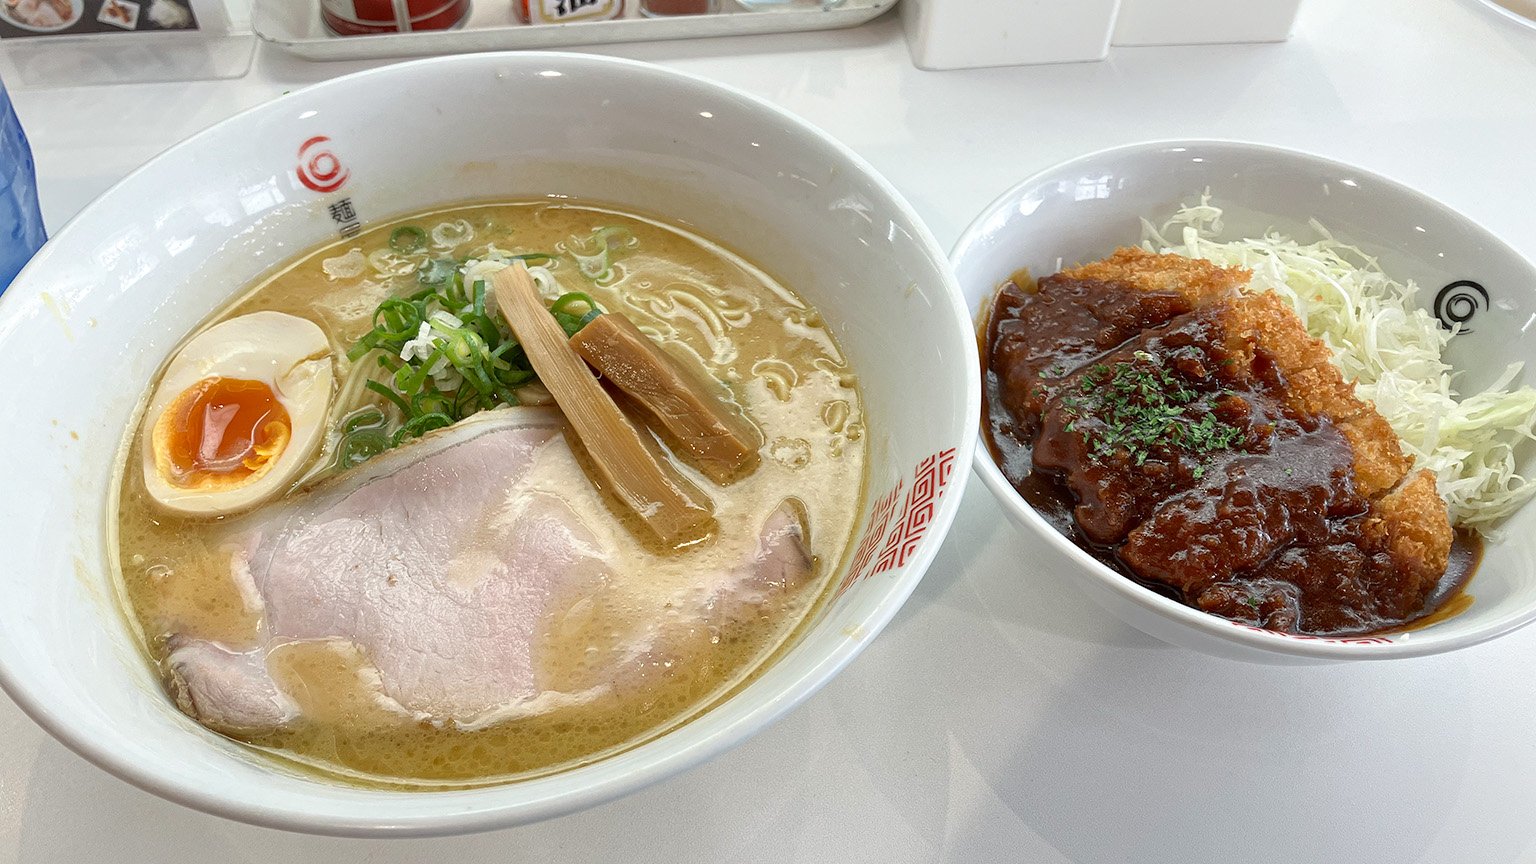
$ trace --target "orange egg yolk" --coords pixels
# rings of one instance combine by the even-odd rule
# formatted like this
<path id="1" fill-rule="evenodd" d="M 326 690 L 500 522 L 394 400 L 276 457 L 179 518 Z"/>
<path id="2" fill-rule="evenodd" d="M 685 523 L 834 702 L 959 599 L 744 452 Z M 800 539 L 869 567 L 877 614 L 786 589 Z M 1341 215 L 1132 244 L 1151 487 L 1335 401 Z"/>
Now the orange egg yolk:
<path id="1" fill-rule="evenodd" d="M 238 378 L 209 377 L 184 391 L 160 418 L 155 435 L 169 475 L 167 479 L 186 489 L 239 484 L 265 472 L 284 450 L 291 436 L 291 418 L 268 383 Z"/>

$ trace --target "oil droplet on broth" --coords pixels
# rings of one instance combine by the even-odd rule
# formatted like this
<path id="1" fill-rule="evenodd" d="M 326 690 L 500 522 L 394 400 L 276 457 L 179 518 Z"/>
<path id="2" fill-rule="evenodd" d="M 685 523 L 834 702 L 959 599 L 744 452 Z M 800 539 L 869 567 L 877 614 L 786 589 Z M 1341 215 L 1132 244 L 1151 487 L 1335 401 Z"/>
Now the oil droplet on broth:
<path id="1" fill-rule="evenodd" d="M 811 463 L 811 444 L 803 438 L 789 438 L 781 437 L 774 440 L 771 446 L 771 454 L 774 460 L 785 467 L 797 471 L 803 469 Z"/>
<path id="2" fill-rule="evenodd" d="M 834 399 L 823 403 L 821 413 L 822 420 L 828 430 L 835 433 L 842 432 L 851 414 L 851 407 L 848 401 L 844 399 Z"/>
<path id="3" fill-rule="evenodd" d="M 756 361 L 751 367 L 751 374 L 762 381 L 772 395 L 781 402 L 789 402 L 794 388 L 799 382 L 798 374 L 792 365 L 781 359 L 774 358 Z"/>

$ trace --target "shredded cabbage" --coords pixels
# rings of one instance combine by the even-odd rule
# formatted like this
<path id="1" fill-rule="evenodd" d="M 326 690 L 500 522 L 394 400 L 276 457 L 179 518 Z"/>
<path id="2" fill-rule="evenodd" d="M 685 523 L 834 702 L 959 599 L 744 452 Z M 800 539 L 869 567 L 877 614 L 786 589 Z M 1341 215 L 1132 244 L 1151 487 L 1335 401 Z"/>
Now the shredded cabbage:
<path id="1" fill-rule="evenodd" d="M 1512 363 L 1491 386 L 1461 399 L 1453 386 L 1454 373 L 1441 354 L 1454 335 L 1416 303 L 1417 284 L 1393 280 L 1364 251 L 1337 240 L 1315 219 L 1309 225 L 1320 238 L 1307 245 L 1271 230 L 1259 238 L 1223 240 L 1222 210 L 1210 204 L 1208 194 L 1197 205 L 1182 207 L 1161 228 L 1143 219 L 1142 246 L 1150 251 L 1178 254 L 1254 271 L 1250 289 L 1274 291 L 1291 304 L 1310 334 L 1326 342 L 1347 379 L 1355 382 L 1358 396 L 1372 402 L 1397 433 L 1417 466 L 1433 471 L 1453 524 L 1484 527 L 1512 513 L 1536 494 L 1536 483 L 1516 471 L 1522 443 L 1536 438 L 1536 388 L 1508 389 L 1523 365 Z"/>

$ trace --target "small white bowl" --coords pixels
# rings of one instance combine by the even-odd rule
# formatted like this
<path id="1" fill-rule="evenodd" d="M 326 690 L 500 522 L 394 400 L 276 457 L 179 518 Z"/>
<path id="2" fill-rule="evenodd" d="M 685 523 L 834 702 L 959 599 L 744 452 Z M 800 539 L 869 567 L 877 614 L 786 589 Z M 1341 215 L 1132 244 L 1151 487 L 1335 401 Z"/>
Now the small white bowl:
<path id="1" fill-rule="evenodd" d="M 641 63 L 576 54 L 470 54 L 390 66 L 326 82 L 238 115 L 168 150 L 103 195 L 52 239 L 0 299 L 0 354 L 6 374 L 0 473 L 10 484 L 0 506 L 0 685 L 30 716 L 72 749 L 132 783 L 192 807 L 267 826 L 344 835 L 423 835 L 482 830 L 567 813 L 653 783 L 736 745 L 807 698 L 855 656 L 897 611 L 932 559 L 959 504 L 977 431 L 980 402 L 975 339 L 944 254 L 909 204 L 863 160 L 822 132 L 762 100 L 699 78 Z M 192 328 L 266 270 L 360 222 L 372 222 L 453 202 L 557 194 L 627 206 L 692 226 L 762 266 L 821 310 L 862 382 L 870 449 L 867 492 L 857 534 L 865 554 L 835 571 L 838 596 L 818 610 L 798 642 L 747 687 L 686 725 L 622 754 L 552 776 L 466 791 L 406 792 L 363 789 L 299 775 L 201 727 L 176 710 L 160 688 L 114 600 L 106 533 L 113 466 L 133 409 L 168 352 Z"/>
<path id="2" fill-rule="evenodd" d="M 1136 144 L 1087 155 L 1040 172 L 1003 194 L 970 225 L 950 256 L 973 316 L 983 315 L 997 288 L 1021 267 L 1041 276 L 1139 242 L 1143 216 L 1156 224 L 1207 189 L 1224 212 L 1228 235 L 1254 236 L 1270 227 L 1308 238 L 1307 220 L 1315 218 L 1340 238 L 1376 255 L 1389 275 L 1418 282 L 1425 304 L 1445 316 L 1471 315 L 1447 352 L 1464 393 L 1486 385 L 1511 362 L 1536 360 L 1536 334 L 1527 332 L 1536 318 L 1536 267 L 1472 220 L 1390 179 L 1324 158 L 1257 144 L 1216 141 L 1173 141 Z M 1455 650 L 1505 634 L 1536 619 L 1536 507 L 1527 506 L 1502 525 L 1503 540 L 1487 543 L 1484 557 L 1467 590 L 1475 600 L 1460 615 L 1408 632 L 1361 638 L 1322 638 L 1280 634 L 1245 626 L 1199 611 L 1150 590 L 1107 567 L 1050 526 L 1010 485 L 984 445 L 976 449 L 975 469 L 1014 523 L 1041 542 L 1042 561 L 1018 575 L 1032 579 L 1041 571 L 1056 571 L 1124 621 L 1167 642 L 1223 657 L 1269 663 L 1400 658 Z"/>
<path id="3" fill-rule="evenodd" d="M 1479 5 L 1513 23 L 1532 29 L 1536 29 L 1536 0 L 1473 0 Z"/>

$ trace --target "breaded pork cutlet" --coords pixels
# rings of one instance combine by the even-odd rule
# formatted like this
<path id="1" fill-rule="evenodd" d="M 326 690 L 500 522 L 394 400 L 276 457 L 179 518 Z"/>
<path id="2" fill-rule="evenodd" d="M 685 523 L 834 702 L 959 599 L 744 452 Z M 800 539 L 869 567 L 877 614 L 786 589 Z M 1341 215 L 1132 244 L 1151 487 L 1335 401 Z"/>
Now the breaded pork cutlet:
<path id="1" fill-rule="evenodd" d="M 1399 438 L 1373 406 L 1355 397 L 1353 384 L 1344 381 L 1325 344 L 1309 335 L 1296 315 L 1277 295 L 1263 293 L 1245 296 L 1245 302 L 1235 305 L 1227 326 L 1245 342 L 1266 347 L 1283 379 L 1276 384 L 1286 391 L 1288 402 L 1298 409 L 1336 422 L 1356 451 L 1356 480 L 1361 492 L 1371 498 L 1398 485 L 1413 463 L 1403 452 Z M 1105 259 L 1062 271 L 1057 275 L 1071 279 L 1112 282 L 1141 292 L 1178 293 L 1194 308 L 1234 298 L 1248 283 L 1252 273 L 1244 268 L 1222 268 L 1208 261 L 1169 254 L 1157 254 L 1133 247 L 1122 247 Z"/>
<path id="2" fill-rule="evenodd" d="M 1235 305 L 1227 327 L 1241 338 L 1230 347 L 1242 352 L 1244 342 L 1266 347 L 1283 379 L 1276 384 L 1287 393 L 1287 400 L 1298 409 L 1336 422 L 1356 451 L 1356 479 L 1362 494 L 1370 498 L 1399 484 L 1413 463 L 1403 452 L 1398 437 L 1373 406 L 1355 397 L 1353 384 L 1344 381 L 1325 344 L 1307 334 L 1301 322 L 1279 297 L 1268 293 L 1245 295 L 1245 302 Z M 1236 298 L 1249 281 L 1252 273 L 1244 268 L 1222 268 L 1208 261 L 1169 254 L 1156 254 L 1136 247 L 1122 247 L 1105 259 L 1065 270 L 1040 282 L 1040 291 L 1049 291 L 1058 279 L 1074 282 L 1101 282 L 1153 296 L 1179 295 L 1190 310 Z"/>
<path id="3" fill-rule="evenodd" d="M 1060 478 L 1077 500 L 1077 525 L 1093 543 L 1115 545 L 1121 558 L 1137 575 L 1177 587 L 1196 607 L 1270 627 L 1323 632 L 1370 628 L 1372 620 L 1411 618 L 1424 603 L 1446 567 L 1453 535 L 1431 473 L 1415 472 L 1390 424 L 1344 380 L 1326 345 L 1308 335 L 1293 311 L 1276 295 L 1242 293 L 1250 273 L 1197 260 L 1129 249 L 1041 280 L 1037 295 L 1020 297 L 1010 321 L 1024 324 L 1012 349 L 1031 358 L 1030 396 L 1020 407 L 1039 412 L 1019 425 L 1039 432 L 1032 451 L 1036 468 Z M 1104 343 L 1125 333 L 1112 325 L 1115 308 L 1144 308 L 1153 297 L 1159 310 L 1174 312 L 1161 321 L 1139 320 L 1140 330 L 1108 349 Z M 1220 453 L 1180 443 L 1181 430 L 1200 427 L 1231 439 Z M 1173 411 L 1181 419 L 1157 427 L 1168 441 L 1126 439 L 1126 428 Z M 1086 416 L 1108 404 L 1109 383 L 1123 379 L 1141 385 L 1115 391 L 1112 416 Z M 1057 308 L 1096 294 L 1096 309 L 1069 311 Z M 1050 347 L 1077 338 L 1070 365 Z M 1009 383 L 994 354 L 994 372 L 1005 387 Z"/>
<path id="4" fill-rule="evenodd" d="M 1354 384 L 1345 381 L 1326 344 L 1308 335 L 1298 316 L 1279 297 L 1271 293 L 1249 294 L 1232 303 L 1227 325 L 1237 339 L 1230 349 L 1246 358 L 1248 367 L 1270 370 L 1259 373 L 1272 377 L 1271 384 L 1290 406 L 1306 415 L 1326 418 L 1338 426 L 1355 451 L 1355 479 L 1358 491 L 1369 499 L 1398 486 L 1412 466 L 1412 459 L 1403 453 L 1400 438 L 1373 405 L 1356 397 Z M 1266 360 L 1252 355 L 1260 351 Z"/>
<path id="5" fill-rule="evenodd" d="M 1249 280 L 1251 273 L 1240 268 L 1221 268 L 1202 260 L 1156 254 L 1125 246 L 1103 260 L 1064 270 L 1030 285 L 1006 284 L 997 295 L 988 327 L 989 370 L 998 383 L 998 391 L 1019 437 L 1028 438 L 1056 383 L 1077 368 L 1110 351 L 1141 332 L 1212 302 L 1234 296 Z"/>
<path id="6" fill-rule="evenodd" d="M 1194 308 L 1187 297 L 1174 291 L 1142 291 L 1127 285 L 1084 279 L 1068 279 L 1058 275 L 1045 278 L 1031 291 L 1011 282 L 1003 287 L 995 301 L 988 331 L 990 375 L 996 378 L 999 393 L 1020 438 L 1028 438 L 1056 383 L 1081 365 L 1113 349 L 1148 328 L 1157 326 Z"/>
<path id="7" fill-rule="evenodd" d="M 1423 605 L 1446 569 L 1453 537 L 1444 502 L 1429 471 L 1410 472 L 1412 460 L 1404 454 L 1397 435 L 1373 406 L 1357 397 L 1321 342 L 1308 336 L 1293 312 L 1275 295 L 1265 293 L 1218 302 L 1206 308 L 1221 320 L 1226 355 L 1235 361 L 1220 376 L 1278 398 L 1306 432 L 1306 439 L 1272 444 L 1268 459 L 1284 463 L 1281 473 L 1244 464 L 1241 478 L 1228 477 L 1220 490 L 1229 523 L 1227 540 L 1238 540 L 1237 546 L 1205 535 L 1198 519 L 1185 525 L 1186 549 L 1169 554 L 1169 515 L 1181 504 L 1171 501 L 1129 535 L 1121 553 L 1125 558 L 1179 586 L 1200 606 L 1235 618 L 1251 614 L 1254 597 L 1262 604 L 1274 588 L 1248 593 L 1235 608 L 1224 590 L 1209 594 L 1215 567 L 1193 567 L 1204 550 L 1224 559 L 1265 557 L 1286 546 L 1295 547 L 1284 561 L 1287 581 L 1299 586 L 1298 606 L 1277 614 L 1279 624 L 1298 614 L 1307 629 L 1317 631 L 1349 630 L 1368 625 L 1371 620 L 1409 618 Z M 1331 427 L 1348 445 L 1347 463 L 1353 489 L 1334 488 L 1318 498 L 1324 478 L 1309 469 L 1331 457 L 1318 446 Z M 1310 524 L 1301 511 L 1320 509 L 1334 517 L 1352 516 L 1363 503 L 1368 509 L 1347 527 Z M 1317 596 L 1343 590 L 1354 591 L 1347 610 L 1307 602 Z M 1251 491 L 1253 510 L 1246 522 L 1237 516 Z M 1254 536 L 1269 537 L 1274 548 L 1264 554 Z M 1164 533 L 1160 541 L 1143 545 L 1143 536 Z M 1260 579 L 1269 567 L 1252 563 Z M 1311 486 L 1296 488 L 1296 479 L 1304 478 Z"/>
<path id="8" fill-rule="evenodd" d="M 1112 283 L 1143 292 L 1164 292 L 1180 295 L 1193 308 L 1230 297 L 1246 286 L 1251 278 L 1251 271 L 1241 268 L 1223 268 L 1205 260 L 1153 253 L 1137 247 L 1121 247 L 1106 258 L 1060 271 L 1054 278 Z"/>
<path id="9" fill-rule="evenodd" d="M 1388 524 L 1424 522 L 1425 531 L 1409 531 L 1426 540 L 1420 546 L 1429 564 L 1443 572 L 1452 537 L 1443 501 L 1436 495 L 1424 496 L 1424 489 L 1434 491 L 1433 476 L 1425 470 L 1408 479 L 1413 460 L 1404 453 L 1399 437 L 1373 405 L 1356 397 L 1354 383 L 1345 381 L 1326 344 L 1308 334 L 1300 320 L 1279 296 L 1267 292 L 1245 295 L 1231 302 L 1225 325 L 1237 339 L 1228 348 L 1247 362 L 1249 368 L 1268 367 L 1274 389 L 1283 394 L 1288 405 L 1305 415 L 1323 417 L 1336 424 L 1353 449 L 1356 488 L 1365 498 L 1380 499 L 1383 494 L 1411 483 L 1414 491 L 1399 490 L 1392 503 L 1376 502 Z M 1110 278 L 1143 291 L 1181 291 L 1197 307 L 1227 298 L 1249 282 L 1250 272 L 1239 268 L 1221 268 L 1209 262 L 1175 255 L 1158 255 L 1135 248 L 1122 248 L 1106 259 L 1068 272 L 1083 278 Z M 1253 355 L 1260 351 L 1268 358 L 1263 362 Z"/>

